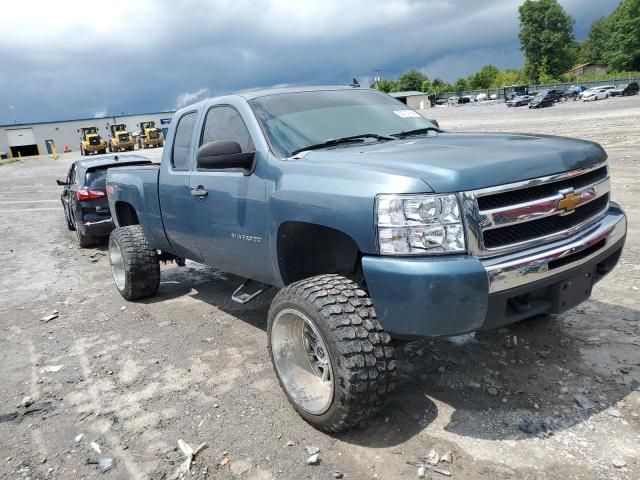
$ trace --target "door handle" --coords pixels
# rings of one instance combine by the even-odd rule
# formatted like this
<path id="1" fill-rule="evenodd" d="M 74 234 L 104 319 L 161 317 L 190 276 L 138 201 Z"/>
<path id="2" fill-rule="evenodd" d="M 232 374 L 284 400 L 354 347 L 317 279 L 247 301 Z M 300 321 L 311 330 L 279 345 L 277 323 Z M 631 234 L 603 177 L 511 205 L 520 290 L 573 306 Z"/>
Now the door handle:
<path id="1" fill-rule="evenodd" d="M 191 195 L 195 197 L 205 197 L 208 195 L 208 191 L 202 186 L 201 185 L 194 189 L 191 189 Z"/>

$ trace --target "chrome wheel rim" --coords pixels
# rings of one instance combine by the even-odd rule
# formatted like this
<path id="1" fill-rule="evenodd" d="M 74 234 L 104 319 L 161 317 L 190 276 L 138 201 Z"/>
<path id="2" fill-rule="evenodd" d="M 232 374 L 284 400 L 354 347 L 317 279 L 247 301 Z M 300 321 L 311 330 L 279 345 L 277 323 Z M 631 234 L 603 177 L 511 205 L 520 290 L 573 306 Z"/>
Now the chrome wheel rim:
<path id="1" fill-rule="evenodd" d="M 275 366 L 282 383 L 287 392 L 294 402 L 307 412 L 314 415 L 321 415 L 328 410 L 333 400 L 334 388 L 332 365 L 328 350 L 320 334 L 308 317 L 298 310 L 289 308 L 279 311 L 273 322 L 271 330 L 271 348 Z"/>
<path id="2" fill-rule="evenodd" d="M 115 240 L 111 239 L 109 243 L 109 256 L 111 267 L 112 275 L 115 283 L 117 287 L 120 291 L 123 291 L 125 287 L 125 272 L 123 256 L 119 246 Z"/>

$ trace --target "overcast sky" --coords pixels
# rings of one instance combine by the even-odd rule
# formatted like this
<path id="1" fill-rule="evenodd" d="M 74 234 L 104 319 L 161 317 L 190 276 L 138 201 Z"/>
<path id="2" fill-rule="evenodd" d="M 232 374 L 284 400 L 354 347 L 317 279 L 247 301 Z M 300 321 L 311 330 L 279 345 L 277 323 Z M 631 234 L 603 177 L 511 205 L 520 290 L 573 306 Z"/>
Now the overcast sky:
<path id="1" fill-rule="evenodd" d="M 451 82 L 489 62 L 501 68 L 522 66 L 522 56 L 519 50 L 517 9 L 523 0 L 306 0 L 302 1 L 232 0 L 138 0 L 94 2 L 71 0 L 59 1 L 3 0 L 1 9 L 0 42 L 0 124 L 41 121 L 169 110 L 211 96 L 241 89 L 280 84 L 350 83 L 352 76 L 367 83 L 378 68 L 388 79 L 409 68 L 421 69 L 431 78 L 439 76 Z M 611 13 L 619 0 L 559 0 L 576 21 L 575 30 L 578 39 L 584 39 L 594 18 Z"/>

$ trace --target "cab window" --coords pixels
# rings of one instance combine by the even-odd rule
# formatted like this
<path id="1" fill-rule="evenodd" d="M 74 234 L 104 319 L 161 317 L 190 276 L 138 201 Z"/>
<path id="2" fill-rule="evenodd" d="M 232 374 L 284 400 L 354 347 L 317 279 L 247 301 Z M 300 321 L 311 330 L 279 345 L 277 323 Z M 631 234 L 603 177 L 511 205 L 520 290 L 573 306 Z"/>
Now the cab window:
<path id="1" fill-rule="evenodd" d="M 189 112 L 179 119 L 174 138 L 171 161 L 172 169 L 179 170 L 187 170 L 188 166 L 189 154 L 191 147 L 192 138 L 196 120 L 196 112 Z"/>
<path id="2" fill-rule="evenodd" d="M 210 109 L 206 116 L 200 143 L 200 145 L 211 142 L 218 141 L 233 141 L 239 144 L 243 153 L 256 151 L 254 145 L 247 128 L 239 113 L 235 108 L 228 106 L 218 106 Z"/>

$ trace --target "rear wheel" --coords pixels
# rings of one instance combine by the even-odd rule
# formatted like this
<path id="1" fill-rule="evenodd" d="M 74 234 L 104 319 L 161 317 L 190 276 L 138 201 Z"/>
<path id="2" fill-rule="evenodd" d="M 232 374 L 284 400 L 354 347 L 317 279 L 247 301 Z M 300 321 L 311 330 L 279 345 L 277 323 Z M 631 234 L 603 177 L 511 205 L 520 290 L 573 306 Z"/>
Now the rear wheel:
<path id="1" fill-rule="evenodd" d="M 91 246 L 95 243 L 95 238 L 91 236 L 83 234 L 77 224 L 74 224 L 74 228 L 78 245 L 82 248 L 87 248 Z"/>
<path id="2" fill-rule="evenodd" d="M 150 246 L 144 235 L 140 224 L 117 228 L 112 231 L 109 240 L 109 257 L 112 273 L 116 286 L 123 297 L 130 301 L 152 296 L 157 292 L 160 282 L 160 267 L 158 254 L 156 250 Z"/>
<path id="3" fill-rule="evenodd" d="M 370 297 L 356 283 L 338 275 L 320 275 L 290 285 L 281 290 L 273 300 L 268 317 L 268 339 L 271 358 L 279 382 L 293 408 L 312 426 L 328 432 L 343 431 L 365 422 L 383 407 L 385 395 L 393 389 L 395 376 L 394 350 L 390 343 L 390 338 L 379 325 Z"/>

